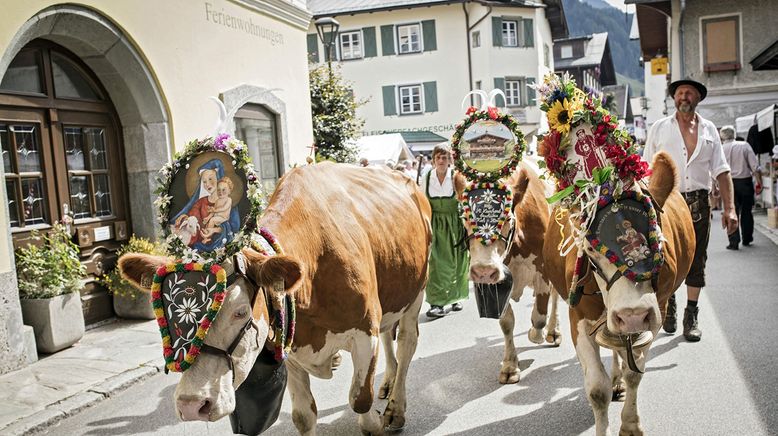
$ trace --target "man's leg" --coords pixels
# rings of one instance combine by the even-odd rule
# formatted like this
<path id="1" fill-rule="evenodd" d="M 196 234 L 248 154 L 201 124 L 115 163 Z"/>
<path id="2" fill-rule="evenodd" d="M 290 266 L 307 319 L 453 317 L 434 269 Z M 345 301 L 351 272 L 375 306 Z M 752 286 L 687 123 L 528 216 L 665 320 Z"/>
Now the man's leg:
<path id="1" fill-rule="evenodd" d="M 683 334 L 687 341 L 696 342 L 701 339 L 701 331 L 698 325 L 698 309 L 697 304 L 701 290 L 705 285 L 705 266 L 707 258 L 707 249 L 710 231 L 710 207 L 706 197 L 700 200 L 698 207 L 699 214 L 697 216 L 693 213 L 695 237 L 696 243 L 694 258 L 689 273 L 686 278 L 687 290 L 687 306 L 684 312 L 683 325 Z"/>
<path id="2" fill-rule="evenodd" d="M 742 238 L 743 245 L 749 245 L 753 240 L 753 233 L 754 223 L 752 210 L 755 202 L 754 195 L 754 188 L 752 180 L 749 180 L 744 187 L 744 191 L 741 199 L 740 216 L 740 231 Z"/>

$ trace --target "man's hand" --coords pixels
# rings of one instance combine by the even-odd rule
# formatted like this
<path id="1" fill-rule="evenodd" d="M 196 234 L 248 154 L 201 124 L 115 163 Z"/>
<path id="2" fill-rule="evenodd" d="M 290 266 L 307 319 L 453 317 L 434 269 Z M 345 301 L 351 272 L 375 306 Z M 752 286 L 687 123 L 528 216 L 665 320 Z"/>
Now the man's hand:
<path id="1" fill-rule="evenodd" d="M 755 193 L 756 195 L 760 195 L 763 189 L 763 187 L 761 183 L 756 183 L 755 188 Z"/>
<path id="2" fill-rule="evenodd" d="M 726 231 L 728 236 L 729 235 L 737 231 L 738 227 L 738 217 L 733 208 L 726 208 L 722 214 L 722 226 Z"/>

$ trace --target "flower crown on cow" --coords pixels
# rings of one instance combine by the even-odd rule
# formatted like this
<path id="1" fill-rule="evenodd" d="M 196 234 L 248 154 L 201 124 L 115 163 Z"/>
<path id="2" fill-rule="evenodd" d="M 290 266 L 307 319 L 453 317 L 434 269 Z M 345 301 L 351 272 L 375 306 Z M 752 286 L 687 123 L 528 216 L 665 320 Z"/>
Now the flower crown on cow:
<path id="1" fill-rule="evenodd" d="M 550 204 L 560 203 L 555 218 L 562 229 L 561 217 L 567 211 L 573 225 L 573 233 L 562 240 L 558 248 L 563 256 L 577 248 L 578 257 L 569 302 L 574 305 L 581 296 L 576 291 L 578 277 L 584 265 L 583 256 L 584 241 L 588 240 L 593 247 L 615 265 L 624 276 L 633 281 L 649 280 L 657 273 L 663 261 L 656 212 L 650 198 L 637 191 L 635 183 L 650 174 L 649 166 L 637 153 L 637 146 L 626 131 L 618 127 L 616 118 L 602 106 L 602 100 L 596 95 L 582 91 L 568 74 L 561 76 L 549 73 L 536 88 L 541 100 L 541 109 L 546 113 L 550 131 L 539 138 L 538 153 L 545 158 L 540 164 L 555 180 L 557 192 L 547 199 Z"/>

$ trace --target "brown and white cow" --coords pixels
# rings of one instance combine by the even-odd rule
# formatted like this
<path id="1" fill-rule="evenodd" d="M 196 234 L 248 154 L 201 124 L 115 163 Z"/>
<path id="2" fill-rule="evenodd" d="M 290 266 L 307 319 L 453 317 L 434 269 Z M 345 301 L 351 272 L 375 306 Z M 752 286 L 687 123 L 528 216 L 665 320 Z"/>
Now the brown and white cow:
<path id="1" fill-rule="evenodd" d="M 510 225 L 503 225 L 502 232 L 504 237 L 508 239 L 513 225 L 513 238 L 509 248 L 504 240 L 499 239 L 487 246 L 474 239 L 469 239 L 470 261 L 470 279 L 475 283 L 492 284 L 501 282 L 507 277 L 503 266 L 506 265 L 512 277 L 511 299 L 518 302 L 526 287 L 532 287 L 535 299 L 528 336 L 533 343 L 540 344 L 545 340 L 553 345 L 560 345 L 561 335 L 558 325 L 557 305 L 558 297 L 544 273 L 543 264 L 543 249 L 544 237 L 549 220 L 549 207 L 545 196 L 549 194 L 549 186 L 539 178 L 537 169 L 525 159 L 504 184 L 513 192 L 513 203 L 511 210 Z M 499 322 L 505 340 L 504 355 L 499 375 L 499 382 L 503 384 L 519 382 L 520 376 L 519 362 L 514 341 L 515 315 L 509 303 Z M 454 182 L 460 199 L 466 182 L 460 174 Z M 473 230 L 469 222 L 465 222 L 467 234 L 471 235 Z M 550 317 L 548 311 L 549 298 L 552 304 Z"/>
<path id="2" fill-rule="evenodd" d="M 636 353 L 635 363 L 640 372 L 634 372 L 621 363 L 627 359 L 626 350 L 614 351 L 612 374 L 610 378 L 600 358 L 600 347 L 595 340 L 595 324 L 604 314 L 609 332 L 622 335 L 650 331 L 655 337 L 662 323 L 668 299 L 682 283 L 690 267 L 695 247 L 694 232 L 688 207 L 677 189 L 677 170 L 670 157 L 660 152 L 654 159 L 649 191 L 654 201 L 663 210 L 658 213 L 663 242 L 664 264 L 659 273 L 655 291 L 650 281 L 635 283 L 623 277 L 615 280 L 607 291 L 607 282 L 598 274 L 588 274 L 584 282 L 583 296 L 577 305 L 569 309 L 571 335 L 584 376 L 584 387 L 594 414 L 597 435 L 609 435 L 608 408 L 613 396 L 625 389 L 625 401 L 621 416 L 620 435 L 642 435 L 637 406 L 637 390 L 645 367 L 649 346 Z M 575 249 L 565 257 L 561 257 L 558 248 L 561 238 L 559 225 L 553 219 L 545 238 L 544 255 L 546 271 L 559 294 L 567 300 L 576 261 Z M 617 268 L 586 242 L 586 255 L 604 277 L 613 277 Z M 560 221 L 564 224 L 564 235 L 570 235 L 570 221 L 565 213 Z"/>
<path id="3" fill-rule="evenodd" d="M 286 292 L 294 293 L 297 304 L 297 322 L 293 346 L 287 362 L 289 391 L 293 402 L 292 420 L 301 434 L 314 435 L 318 410 L 310 388 L 309 375 L 327 379 L 332 377 L 333 360 L 341 349 L 351 352 L 354 369 L 348 404 L 359 414 L 359 424 L 363 433 L 380 434 L 385 430 L 404 427 L 406 406 L 406 375 L 418 340 L 418 317 L 427 277 L 427 265 L 431 236 L 429 203 L 413 182 L 399 173 L 380 168 L 368 168 L 324 163 L 293 169 L 282 178 L 259 222 L 276 236 L 284 251 L 283 255 L 268 258 L 249 249 L 243 251 L 248 261 L 248 276 L 264 289 L 283 280 Z M 224 357 L 202 354 L 182 376 L 175 393 L 176 410 L 182 419 L 215 421 L 231 413 L 235 406 L 234 392 L 254 363 L 259 351 L 247 345 L 235 350 L 235 382 Z M 206 344 L 225 349 L 235 338 L 251 310 L 260 325 L 262 343 L 268 336 L 267 311 L 263 298 L 257 298 L 254 308 L 248 307 L 254 290 L 248 281 L 239 278 L 228 290 L 225 301 L 205 340 Z M 137 283 L 142 283 L 164 259 L 141 255 L 126 255 L 120 261 L 124 274 Z M 373 390 L 380 336 L 383 340 L 387 363 L 379 395 L 390 400 L 382 417 L 373 409 Z M 399 322 L 396 357 L 392 337 L 392 326 Z"/>

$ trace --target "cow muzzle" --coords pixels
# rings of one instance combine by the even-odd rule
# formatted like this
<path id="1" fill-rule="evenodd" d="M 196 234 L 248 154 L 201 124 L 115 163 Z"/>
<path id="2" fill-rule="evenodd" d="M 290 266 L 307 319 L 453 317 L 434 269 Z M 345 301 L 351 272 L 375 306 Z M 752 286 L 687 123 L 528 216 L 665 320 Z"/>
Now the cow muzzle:
<path id="1" fill-rule="evenodd" d="M 205 398 L 179 397 L 176 401 L 176 407 L 179 417 L 182 421 L 210 421 L 210 419 L 212 408 L 212 400 Z"/>

